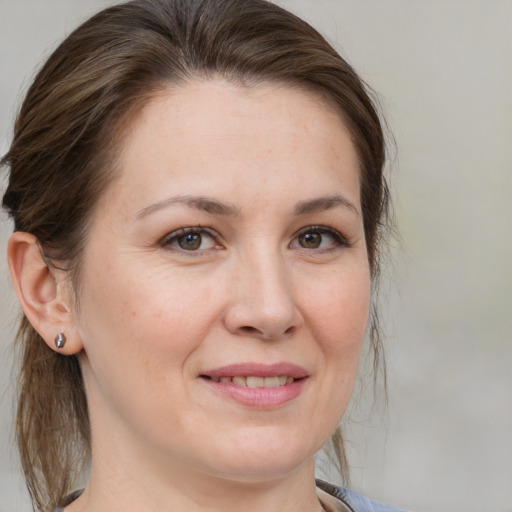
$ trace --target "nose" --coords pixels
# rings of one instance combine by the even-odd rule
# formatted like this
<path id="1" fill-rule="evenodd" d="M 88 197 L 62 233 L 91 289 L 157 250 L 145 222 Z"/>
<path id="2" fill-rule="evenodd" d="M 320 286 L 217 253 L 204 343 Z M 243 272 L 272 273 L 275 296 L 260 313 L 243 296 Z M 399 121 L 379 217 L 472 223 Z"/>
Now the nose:
<path id="1" fill-rule="evenodd" d="M 265 340 L 277 340 L 290 337 L 300 326 L 303 321 L 295 299 L 295 287 L 284 262 L 278 255 L 268 256 L 260 256 L 254 255 L 249 259 L 245 259 L 237 264 L 231 275 L 229 287 L 230 302 L 225 314 L 225 324 L 227 329 L 234 334 L 247 337 L 253 337 Z"/>

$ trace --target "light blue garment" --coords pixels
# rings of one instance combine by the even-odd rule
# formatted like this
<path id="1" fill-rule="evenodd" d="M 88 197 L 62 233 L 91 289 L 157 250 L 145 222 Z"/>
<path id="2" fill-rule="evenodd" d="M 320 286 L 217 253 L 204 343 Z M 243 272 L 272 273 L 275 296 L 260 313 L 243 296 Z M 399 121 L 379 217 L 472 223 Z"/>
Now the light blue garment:
<path id="1" fill-rule="evenodd" d="M 327 482 L 317 479 L 316 481 L 317 487 L 334 497 L 340 500 L 355 512 L 406 512 L 406 511 L 367 498 L 353 491 L 335 486 Z"/>
<path id="2" fill-rule="evenodd" d="M 316 483 L 318 487 L 327 493 L 343 502 L 346 505 L 354 512 L 406 512 L 406 511 L 369 499 L 359 494 L 349 490 L 335 486 L 327 482 L 317 479 Z M 68 505 L 82 494 L 83 490 L 79 490 L 68 496 L 63 505 L 55 510 L 54 512 L 63 512 L 63 507 Z"/>

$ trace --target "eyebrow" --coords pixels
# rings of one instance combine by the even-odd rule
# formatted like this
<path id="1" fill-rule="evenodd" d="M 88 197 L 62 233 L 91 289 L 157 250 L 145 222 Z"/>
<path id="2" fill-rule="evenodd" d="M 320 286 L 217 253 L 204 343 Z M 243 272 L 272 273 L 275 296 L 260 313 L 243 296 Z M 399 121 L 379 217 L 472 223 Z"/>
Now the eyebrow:
<path id="1" fill-rule="evenodd" d="M 360 217 L 360 213 L 357 207 L 350 201 L 344 197 L 338 194 L 333 195 L 325 196 L 305 201 L 301 201 L 295 206 L 294 213 L 296 215 L 304 215 L 327 210 L 338 206 L 342 206 L 352 211 Z"/>
<path id="2" fill-rule="evenodd" d="M 215 199 L 202 196 L 174 196 L 163 200 L 144 208 L 137 213 L 136 220 L 139 220 L 155 212 L 176 204 L 182 204 L 195 209 L 201 210 L 213 215 L 217 215 L 240 216 L 240 210 L 235 206 L 229 203 L 219 201 Z"/>
<path id="3" fill-rule="evenodd" d="M 182 204 L 195 209 L 201 210 L 212 215 L 219 215 L 237 217 L 241 216 L 241 212 L 239 208 L 230 203 L 218 201 L 216 199 L 203 196 L 186 196 L 174 196 L 160 201 L 142 209 L 136 214 L 136 220 L 142 219 L 155 212 L 176 204 Z M 338 206 L 342 206 L 352 211 L 359 216 L 359 211 L 353 203 L 339 194 L 335 194 L 304 201 L 297 203 L 294 209 L 294 215 L 300 216 L 327 210 Z"/>

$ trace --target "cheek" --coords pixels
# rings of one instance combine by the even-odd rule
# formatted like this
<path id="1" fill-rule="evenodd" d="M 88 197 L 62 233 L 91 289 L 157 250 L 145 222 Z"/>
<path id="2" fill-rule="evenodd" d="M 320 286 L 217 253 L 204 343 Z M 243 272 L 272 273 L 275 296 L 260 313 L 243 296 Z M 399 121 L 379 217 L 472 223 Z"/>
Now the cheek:
<path id="1" fill-rule="evenodd" d="M 332 273 L 329 278 L 308 289 L 305 300 L 307 305 L 304 309 L 309 318 L 309 322 L 315 330 L 315 334 L 329 352 L 345 352 L 349 350 L 359 350 L 364 336 L 368 319 L 371 292 L 369 272 L 365 267 L 357 267 L 349 272 Z"/>
<path id="2" fill-rule="evenodd" d="M 128 272 L 125 268 L 134 266 L 119 260 L 115 265 L 110 265 L 110 270 L 99 275 L 91 276 L 84 288 L 82 298 L 83 314 L 80 323 L 85 350 L 91 368 L 97 379 L 103 379 L 106 387 L 113 388 L 123 381 L 129 388 L 137 380 L 143 387 L 160 384 L 164 380 L 170 380 L 183 376 L 183 368 L 191 354 L 197 349 L 215 320 L 214 306 L 220 302 L 215 298 L 216 289 L 203 280 L 201 287 L 191 285 L 190 279 L 184 280 L 163 270 L 145 273 L 141 270 Z M 126 375 L 134 377 L 128 383 Z"/>
<path id="3" fill-rule="evenodd" d="M 102 338 L 102 332 L 109 332 L 113 343 L 129 343 L 131 339 L 137 344 L 141 338 L 145 340 L 144 346 L 156 346 L 161 341 L 180 340 L 184 338 L 178 335 L 181 331 L 200 330 L 205 327 L 201 321 L 198 312 L 208 315 L 208 305 L 215 304 L 214 287 L 210 286 L 208 280 L 199 280 L 189 276 L 185 278 L 167 270 L 164 266 L 148 272 L 143 264 L 134 264 L 129 260 L 120 259 L 115 265 L 106 265 L 103 271 L 84 280 L 92 285 L 86 286 L 83 295 L 84 325 L 103 325 L 102 331 L 94 330 Z"/>
<path id="4" fill-rule="evenodd" d="M 84 375 L 93 421 L 103 417 L 122 418 L 126 424 L 147 433 L 149 428 L 146 419 L 151 418 L 161 424 L 162 435 L 167 435 L 167 430 L 181 423 L 180 410 L 187 402 L 186 388 L 182 384 L 191 380 L 194 356 L 216 318 L 214 307 L 219 302 L 214 295 L 216 290 L 205 282 L 200 290 L 197 286 L 190 286 L 190 281 L 173 279 L 163 271 L 150 274 L 123 272 L 120 264 L 115 266 L 116 270 L 90 280 L 91 286 L 84 286 L 82 327 L 85 352 L 83 363 Z"/>
<path id="5" fill-rule="evenodd" d="M 328 429 L 336 427 L 348 404 L 358 372 L 360 356 L 368 319 L 371 289 L 369 273 L 365 267 L 354 266 L 350 272 L 341 272 L 338 276 L 334 275 L 321 286 L 313 288 L 308 294 L 310 316 L 308 320 L 321 353 L 321 374 L 323 390 L 320 396 L 325 397 L 321 404 L 324 411 L 329 411 L 325 417 L 333 420 L 328 425 Z"/>

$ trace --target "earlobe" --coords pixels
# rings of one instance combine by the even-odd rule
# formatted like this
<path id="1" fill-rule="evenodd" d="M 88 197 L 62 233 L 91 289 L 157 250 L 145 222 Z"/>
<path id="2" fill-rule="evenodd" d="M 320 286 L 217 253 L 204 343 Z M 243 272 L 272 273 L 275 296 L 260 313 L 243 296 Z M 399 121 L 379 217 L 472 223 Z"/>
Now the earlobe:
<path id="1" fill-rule="evenodd" d="M 13 285 L 21 306 L 28 320 L 45 341 L 52 349 L 64 354 L 71 354 L 79 352 L 83 347 L 75 326 L 73 315 L 68 307 L 69 297 L 64 288 L 64 275 L 58 280 L 55 275 L 64 271 L 52 271 L 48 266 L 43 256 L 40 245 L 36 237 L 28 233 L 22 232 L 14 232 L 11 236 L 8 243 L 8 261 Z M 57 341 L 58 336 L 63 335 L 65 342 Z"/>

